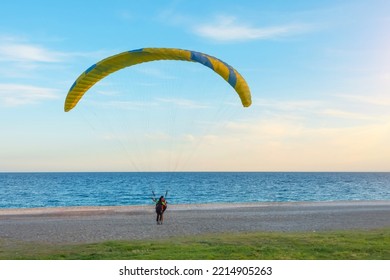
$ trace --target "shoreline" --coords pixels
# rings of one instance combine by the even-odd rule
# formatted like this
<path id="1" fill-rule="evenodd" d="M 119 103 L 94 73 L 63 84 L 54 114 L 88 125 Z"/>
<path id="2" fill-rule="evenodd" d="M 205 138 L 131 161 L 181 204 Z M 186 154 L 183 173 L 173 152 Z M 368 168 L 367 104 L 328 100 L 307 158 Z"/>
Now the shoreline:
<path id="1" fill-rule="evenodd" d="M 164 225 L 156 225 L 154 209 L 153 205 L 131 206 L 102 206 L 14 209 L 0 209 L 0 241 L 15 242 L 31 242 L 63 244 L 91 243 L 112 240 L 153 240 L 194 235 L 264 231 L 262 232 L 316 232 L 338 230 L 367 230 L 383 228 L 390 228 L 390 200 L 368 201 L 335 201 L 313 202 L 272 202 L 250 203 L 182 204 L 168 206 L 168 210 L 164 215 Z"/>
<path id="2" fill-rule="evenodd" d="M 390 200 L 341 200 L 339 201 L 297 201 L 275 202 L 251 202 L 225 203 L 205 203 L 183 204 L 169 204 L 169 210 L 172 211 L 208 210 L 217 210 L 241 208 L 267 207 L 274 206 L 349 206 L 353 205 L 356 206 L 386 205 L 390 206 Z M 101 214 L 105 213 L 109 214 L 135 212 L 154 213 L 154 207 L 153 203 L 148 205 L 136 205 L 114 206 L 70 206 L 48 207 L 20 208 L 0 208 L 0 217 L 5 216 L 32 215 L 53 215 L 60 214 L 69 215 L 81 213 L 94 215 L 95 214 Z"/>

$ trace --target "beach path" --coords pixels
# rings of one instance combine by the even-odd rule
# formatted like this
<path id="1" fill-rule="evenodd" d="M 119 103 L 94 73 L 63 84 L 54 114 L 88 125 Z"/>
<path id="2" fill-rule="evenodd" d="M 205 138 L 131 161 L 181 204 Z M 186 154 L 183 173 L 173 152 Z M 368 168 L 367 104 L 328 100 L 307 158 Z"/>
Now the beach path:
<path id="1" fill-rule="evenodd" d="M 191 236 L 212 233 L 267 231 L 287 232 L 294 231 L 303 231 L 307 232 L 352 229 L 370 229 L 390 227 L 390 201 L 342 201 L 338 202 L 294 202 L 274 203 L 223 204 L 187 205 L 170 205 L 165 215 L 163 225 L 156 225 L 153 206 L 86 207 L 52 208 L 18 209 L 0 209 L 0 239 L 6 240 L 42 242 L 62 244 L 75 243 L 89 243 L 110 240 L 125 240 L 156 239 L 180 236 Z"/>

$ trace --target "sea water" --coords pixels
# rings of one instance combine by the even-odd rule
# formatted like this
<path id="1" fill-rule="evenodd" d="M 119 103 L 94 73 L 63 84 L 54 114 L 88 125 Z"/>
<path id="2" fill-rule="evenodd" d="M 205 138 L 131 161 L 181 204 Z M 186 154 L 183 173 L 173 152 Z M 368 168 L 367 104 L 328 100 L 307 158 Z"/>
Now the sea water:
<path id="1" fill-rule="evenodd" d="M 127 173 L 0 173 L 0 208 L 18 208 L 80 206 L 105 206 L 144 205 L 151 204 L 151 196 L 166 195 L 170 204 L 270 202 L 305 201 L 375 200 L 390 200 L 390 173 L 351 173 L 257 172 L 131 172 Z"/>

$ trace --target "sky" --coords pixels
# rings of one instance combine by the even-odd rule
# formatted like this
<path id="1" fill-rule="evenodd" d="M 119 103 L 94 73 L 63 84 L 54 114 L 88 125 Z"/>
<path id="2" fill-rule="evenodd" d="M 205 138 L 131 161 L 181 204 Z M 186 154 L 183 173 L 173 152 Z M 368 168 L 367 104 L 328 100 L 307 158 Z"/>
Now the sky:
<path id="1" fill-rule="evenodd" d="M 385 0 L 273 1 L 119 1 L 36 1 L 4 0 L 0 12 L 0 172 L 137 171 L 390 171 L 390 33 L 390 2 Z M 111 55 L 145 47 L 167 47 L 198 51 L 217 57 L 231 65 L 245 78 L 251 90 L 253 104 L 248 108 L 243 108 L 234 90 L 219 76 L 200 64 L 185 62 L 150 62 L 119 71 L 104 79 L 92 88 L 72 111 L 65 113 L 63 107 L 68 90 L 79 75 L 91 65 Z"/>

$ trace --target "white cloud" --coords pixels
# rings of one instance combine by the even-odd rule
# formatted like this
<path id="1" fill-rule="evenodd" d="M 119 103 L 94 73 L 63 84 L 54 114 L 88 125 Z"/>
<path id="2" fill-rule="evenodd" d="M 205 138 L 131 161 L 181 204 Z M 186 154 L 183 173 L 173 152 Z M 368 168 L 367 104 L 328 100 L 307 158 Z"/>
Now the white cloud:
<path id="1" fill-rule="evenodd" d="M 218 135 L 214 142 L 209 142 L 201 148 L 202 155 L 207 155 L 208 162 L 211 167 L 215 159 L 215 166 L 222 166 L 218 163 L 223 155 L 227 158 L 234 158 L 234 161 L 226 161 L 226 165 L 222 167 L 228 170 L 237 170 L 236 161 L 240 163 L 239 170 L 270 171 L 280 170 L 285 171 L 350 171 L 375 170 L 388 171 L 390 150 L 386 144 L 390 136 L 390 125 L 389 118 L 383 123 L 370 123 L 340 127 L 323 127 L 318 122 L 316 126 L 307 125 L 303 120 L 287 120 L 283 118 L 272 117 L 254 119 L 244 122 L 232 122 L 227 125 L 225 133 Z"/>
<path id="2" fill-rule="evenodd" d="M 358 113 L 350 111 L 345 110 L 333 109 L 326 109 L 319 113 L 321 113 L 327 116 L 334 117 L 340 119 L 362 120 L 365 120 L 376 121 L 380 119 L 380 117 L 367 114 L 363 113 Z"/>
<path id="3" fill-rule="evenodd" d="M 41 87 L 34 86 L 30 85 L 12 84 L 0 84 L 0 106 L 5 106 L 9 107 L 18 106 L 29 104 L 33 104 L 38 103 L 45 100 L 50 100 L 59 98 L 58 97 L 56 89 Z"/>
<path id="4" fill-rule="evenodd" d="M 322 101 L 316 100 L 293 100 L 295 101 L 289 100 L 282 100 L 258 98 L 253 100 L 253 105 L 255 106 L 259 106 L 263 108 L 269 108 L 275 110 L 287 111 L 306 110 L 311 110 L 311 109 L 320 107 L 324 105 Z"/>
<path id="5" fill-rule="evenodd" d="M 37 71 L 51 70 L 55 67 L 64 67 L 62 62 L 78 55 L 76 54 L 68 53 L 56 51 L 44 46 L 32 43 L 25 39 L 0 35 L 0 78 L 35 78 L 42 74 Z"/>
<path id="6" fill-rule="evenodd" d="M 5 62 L 14 63 L 20 65 L 25 65 L 29 66 L 44 63 L 56 63 L 65 61 L 70 59 L 81 58 L 92 58 L 99 59 L 106 57 L 110 52 L 100 50 L 92 52 L 67 52 L 57 51 L 41 45 L 32 43 L 27 39 L 15 37 L 0 35 L 0 61 Z"/>
<path id="7" fill-rule="evenodd" d="M 47 62 L 45 63 L 59 62 L 63 60 L 65 56 L 65 54 L 58 52 L 52 51 L 48 49 L 41 46 L 35 45 L 28 43 L 19 42 L 12 40 L 5 40 L 0 45 L 0 61 L 25 62 Z"/>
<path id="8" fill-rule="evenodd" d="M 356 102 L 368 105 L 386 106 L 390 106 L 390 97 L 386 94 L 378 94 L 372 95 L 374 94 L 364 95 L 359 95 L 345 94 L 341 94 L 337 97 L 343 98 L 350 102 Z"/>
<path id="9" fill-rule="evenodd" d="M 263 112 L 273 116 L 283 116 L 287 119 L 305 120 L 310 123 L 315 119 L 322 119 L 323 123 L 334 124 L 336 121 L 338 125 L 345 124 L 345 121 L 370 122 L 377 123 L 387 118 L 386 108 L 390 105 L 390 100 L 387 96 L 381 95 L 373 95 L 369 96 L 359 95 L 337 94 L 328 94 L 333 98 L 326 100 L 312 100 L 308 99 L 302 100 L 284 100 L 262 99 L 254 99 L 254 106 L 259 106 Z"/>
<path id="10" fill-rule="evenodd" d="M 390 81 L 390 72 L 384 72 L 386 73 L 382 73 L 380 76 L 381 79 L 385 81 Z"/>
<path id="11" fill-rule="evenodd" d="M 237 18 L 230 16 L 219 16 L 214 21 L 199 25 L 192 28 L 197 35 L 218 41 L 242 41 L 264 39 L 278 38 L 308 31 L 309 27 L 307 25 L 299 24 L 290 24 L 265 27 L 254 27 L 248 24 L 238 22 Z"/>

